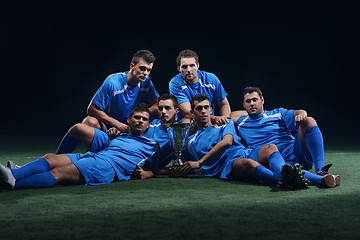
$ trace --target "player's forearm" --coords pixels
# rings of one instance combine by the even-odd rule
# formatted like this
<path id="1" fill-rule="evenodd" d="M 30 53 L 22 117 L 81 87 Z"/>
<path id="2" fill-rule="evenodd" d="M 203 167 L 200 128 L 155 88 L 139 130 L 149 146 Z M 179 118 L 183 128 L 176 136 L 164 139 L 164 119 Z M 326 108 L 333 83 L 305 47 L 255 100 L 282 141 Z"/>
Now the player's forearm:
<path id="1" fill-rule="evenodd" d="M 231 112 L 230 106 L 228 105 L 223 105 L 220 109 L 219 113 L 220 113 L 221 116 L 226 116 L 226 117 L 230 118 Z"/>
<path id="2" fill-rule="evenodd" d="M 229 141 L 228 139 L 224 139 L 218 143 L 204 156 L 198 161 L 200 166 L 204 165 L 208 159 L 209 159 L 213 158 L 217 156 L 223 152 L 231 145 L 232 145 L 232 141 Z"/>
<path id="3" fill-rule="evenodd" d="M 108 125 L 113 126 L 120 130 L 121 128 L 120 129 L 119 125 L 124 124 L 113 118 L 108 115 L 103 111 L 99 110 L 90 110 L 92 111 L 88 111 L 89 116 L 95 117 L 96 118 L 100 121 Z"/>

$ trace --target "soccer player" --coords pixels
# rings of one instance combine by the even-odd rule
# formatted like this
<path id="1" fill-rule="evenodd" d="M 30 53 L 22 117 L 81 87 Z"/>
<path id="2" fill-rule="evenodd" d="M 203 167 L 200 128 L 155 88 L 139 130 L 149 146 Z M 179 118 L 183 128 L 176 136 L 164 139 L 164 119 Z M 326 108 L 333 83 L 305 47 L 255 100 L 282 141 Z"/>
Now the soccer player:
<path id="1" fill-rule="evenodd" d="M 282 167 L 286 164 L 274 144 L 259 147 L 253 150 L 247 149 L 241 144 L 239 138 L 236 133 L 234 124 L 230 118 L 227 123 L 220 125 L 212 124 L 210 118 L 212 110 L 208 96 L 204 94 L 197 94 L 192 98 L 191 111 L 194 116 L 195 124 L 189 131 L 186 141 L 186 149 L 184 150 L 183 159 L 182 173 L 186 174 L 198 169 L 207 177 L 217 177 L 226 180 L 256 180 L 261 183 L 267 185 L 276 185 L 281 181 L 288 180 L 285 178 L 281 179 L 280 176 L 286 175 L 289 169 Z M 306 188 L 307 184 L 300 174 L 297 183 L 302 184 L 301 188 Z M 267 169 L 262 163 L 265 163 L 268 167 Z"/>
<path id="2" fill-rule="evenodd" d="M 150 176 L 154 176 L 154 174 L 164 175 L 168 175 L 169 171 L 168 164 L 176 158 L 175 154 L 169 140 L 168 131 L 169 127 L 175 122 L 176 115 L 179 110 L 176 97 L 171 94 L 166 93 L 159 96 L 158 106 L 158 110 L 159 118 L 152 120 L 148 128 L 144 133 L 143 136 L 147 137 L 155 141 L 159 144 L 159 149 L 154 156 L 155 162 L 158 162 L 159 166 L 159 172 L 153 172 L 149 171 L 148 174 Z M 115 131 L 111 134 L 119 134 Z"/>
<path id="3" fill-rule="evenodd" d="M 222 84 L 216 75 L 212 73 L 200 70 L 199 69 L 199 57 L 195 51 L 188 49 L 180 51 L 176 59 L 177 69 L 180 72 L 169 81 L 169 92 L 174 95 L 175 95 L 178 101 L 180 111 L 177 116 L 177 122 L 189 122 L 193 117 L 191 110 L 191 101 L 194 95 L 200 93 L 208 95 L 212 110 L 212 114 L 211 119 L 214 124 L 219 124 L 226 123 L 230 116 L 231 110 L 227 97 L 227 93 Z M 215 107 L 217 107 L 220 116 L 214 116 Z"/>
<path id="4" fill-rule="evenodd" d="M 88 116 L 83 119 L 83 123 L 101 130 L 105 131 L 111 127 L 114 127 L 121 132 L 127 132 L 128 130 L 127 119 L 132 108 L 138 103 L 145 102 L 148 104 L 150 113 L 151 115 L 157 112 L 157 103 L 159 95 L 149 75 L 152 70 L 154 63 L 156 59 L 153 53 L 148 50 L 139 50 L 132 57 L 129 71 L 121 72 L 112 74 L 107 77 L 94 95 L 87 109 Z M 61 141 L 55 153 L 59 154 L 67 152 L 63 150 L 76 144 L 67 133 Z"/>
<path id="5" fill-rule="evenodd" d="M 158 118 L 152 120 L 148 128 L 144 133 L 143 136 L 147 137 L 155 141 L 159 144 L 159 151 L 153 156 L 159 164 L 159 172 L 155 173 L 151 172 L 152 171 L 147 172 L 148 176 L 152 176 L 155 174 L 168 174 L 168 169 L 164 168 L 175 158 L 175 154 L 170 143 L 167 131 L 171 124 L 175 122 L 176 115 L 179 110 L 178 108 L 177 99 L 171 94 L 166 93 L 159 96 L 158 107 Z M 106 133 L 96 128 L 91 127 L 82 123 L 77 123 L 68 130 L 68 137 L 75 144 L 71 145 L 67 145 L 67 148 L 63 148 L 64 153 L 72 153 L 79 143 L 83 144 L 90 152 L 97 152 L 105 149 L 111 139 L 122 133 L 115 128 L 110 128 Z M 7 166 L 11 168 L 20 167 L 10 160 Z M 146 173 L 141 170 L 142 175 Z"/>
<path id="6" fill-rule="evenodd" d="M 243 106 L 247 113 L 243 116 L 243 111 L 239 112 L 235 111 L 231 114 L 233 120 L 236 124 L 236 129 L 237 133 L 244 142 L 245 146 L 252 148 L 268 144 L 275 144 L 279 150 L 286 162 L 292 165 L 299 163 L 305 170 L 305 178 L 309 179 L 313 185 L 324 185 L 328 187 L 334 187 L 340 185 L 340 176 L 327 173 L 332 164 L 325 165 L 323 136 L 314 118 L 308 116 L 306 111 L 301 109 L 297 110 L 291 110 L 280 108 L 269 110 L 264 110 L 264 98 L 260 89 L 256 87 L 246 87 L 242 93 L 243 101 Z M 314 166 L 316 174 L 308 172 Z"/>
<path id="7" fill-rule="evenodd" d="M 148 127 L 150 114 L 147 104 L 139 104 L 134 107 L 128 118 L 129 132 L 121 134 L 109 142 L 105 149 L 98 152 L 88 152 L 84 154 L 62 154 L 58 155 L 52 154 L 48 154 L 17 169 L 11 169 L 0 164 L 0 183 L 3 188 L 9 190 L 27 188 L 37 188 L 52 187 L 56 185 L 73 184 L 95 185 L 106 184 L 116 181 L 122 181 L 129 180 L 131 176 L 137 169 L 141 169 L 145 166 L 156 173 L 158 167 L 158 163 L 154 162 L 152 157 L 158 149 L 158 144 L 152 140 L 142 135 Z"/>
<path id="8" fill-rule="evenodd" d="M 158 106 L 158 110 L 159 118 L 152 120 L 148 128 L 143 135 L 155 141 L 159 144 L 159 150 L 154 157 L 159 159 L 157 161 L 159 164 L 159 172 L 156 174 L 169 174 L 168 170 L 167 165 L 176 158 L 175 153 L 170 142 L 168 134 L 168 130 L 171 125 L 176 122 L 176 115 L 179 111 L 177 100 L 175 96 L 171 94 L 166 93 L 159 96 Z"/>

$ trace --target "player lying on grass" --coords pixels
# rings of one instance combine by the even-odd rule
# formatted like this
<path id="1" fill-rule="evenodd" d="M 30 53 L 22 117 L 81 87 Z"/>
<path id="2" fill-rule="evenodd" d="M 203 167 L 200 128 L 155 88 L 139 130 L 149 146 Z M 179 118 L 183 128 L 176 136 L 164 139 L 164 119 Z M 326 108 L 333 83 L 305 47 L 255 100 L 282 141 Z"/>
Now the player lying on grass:
<path id="1" fill-rule="evenodd" d="M 179 110 L 176 97 L 173 95 L 166 93 L 160 96 L 157 106 L 158 108 L 158 114 L 159 118 L 152 120 L 148 128 L 144 133 L 144 136 L 154 140 L 159 144 L 159 150 L 154 156 L 159 164 L 159 172 L 156 174 L 168 174 L 168 170 L 167 165 L 175 158 L 175 154 L 169 140 L 168 133 L 168 129 L 175 121 L 176 115 Z M 79 144 L 84 145 L 86 149 L 92 152 L 97 152 L 103 150 L 108 145 L 110 140 L 121 133 L 117 128 L 111 128 L 106 132 L 102 131 L 82 123 L 77 123 L 68 130 L 67 134 L 67 144 L 63 144 L 62 149 L 63 153 L 72 153 Z M 13 168 L 22 167 L 9 159 L 6 167 Z M 142 175 L 148 174 L 152 175 L 153 174 L 150 170 L 148 173 L 141 171 Z"/>
<path id="2" fill-rule="evenodd" d="M 142 171 L 146 168 L 156 172 L 159 164 L 155 162 L 153 157 L 158 149 L 158 144 L 154 141 L 142 135 L 148 127 L 150 115 L 147 104 L 138 104 L 132 111 L 128 118 L 129 132 L 121 134 L 110 141 L 106 148 L 98 152 L 88 152 L 84 154 L 77 153 L 71 154 L 47 154 L 37 160 L 30 162 L 19 168 L 11 169 L 0 164 L 0 174 L 1 188 L 7 190 L 27 188 L 39 188 L 52 187 L 56 185 L 75 184 L 93 185 L 106 184 L 116 181 L 120 181 L 129 180 L 135 171 Z"/>

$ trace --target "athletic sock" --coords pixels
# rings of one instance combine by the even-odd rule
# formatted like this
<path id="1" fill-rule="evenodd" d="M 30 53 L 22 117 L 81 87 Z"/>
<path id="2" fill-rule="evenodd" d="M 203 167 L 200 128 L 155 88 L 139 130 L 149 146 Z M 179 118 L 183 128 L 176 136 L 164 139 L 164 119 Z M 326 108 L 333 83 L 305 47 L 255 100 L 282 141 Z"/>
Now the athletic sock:
<path id="1" fill-rule="evenodd" d="M 275 185 L 277 184 L 279 180 L 279 176 L 274 172 L 262 165 L 258 165 L 260 166 L 255 167 L 254 174 L 256 178 L 264 184 L 267 185 Z"/>
<path id="2" fill-rule="evenodd" d="M 72 153 L 76 148 L 78 146 L 79 142 L 70 135 L 69 132 L 67 132 L 61 141 L 59 145 L 57 150 L 56 150 L 55 154 Z"/>
<path id="3" fill-rule="evenodd" d="M 322 180 L 322 176 L 315 174 L 306 170 L 302 170 L 304 171 L 304 177 L 310 181 L 311 183 L 311 185 L 317 185 Z"/>
<path id="4" fill-rule="evenodd" d="M 19 168 L 17 168 L 11 169 L 12 172 L 15 179 L 18 180 L 23 179 L 21 178 L 27 177 L 31 175 L 39 173 L 46 172 L 50 170 L 50 166 L 48 162 L 45 158 L 40 158 L 36 160 L 28 163 Z"/>
<path id="5" fill-rule="evenodd" d="M 312 157 L 313 164 L 316 172 L 320 171 L 324 165 L 325 160 L 324 159 L 324 144 L 322 135 L 318 126 L 314 126 L 310 128 L 309 128 L 306 133 L 306 146 Z"/>
<path id="6" fill-rule="evenodd" d="M 40 173 L 29 176 L 16 181 L 14 189 L 34 188 L 41 188 L 52 187 L 56 185 L 56 179 L 51 173 L 47 171 L 47 172 Z"/>
<path id="7" fill-rule="evenodd" d="M 285 164 L 285 161 L 281 155 L 279 151 L 275 151 L 277 152 L 274 152 L 270 155 L 268 160 L 270 169 L 274 171 L 279 177 L 280 178 L 282 166 Z"/>

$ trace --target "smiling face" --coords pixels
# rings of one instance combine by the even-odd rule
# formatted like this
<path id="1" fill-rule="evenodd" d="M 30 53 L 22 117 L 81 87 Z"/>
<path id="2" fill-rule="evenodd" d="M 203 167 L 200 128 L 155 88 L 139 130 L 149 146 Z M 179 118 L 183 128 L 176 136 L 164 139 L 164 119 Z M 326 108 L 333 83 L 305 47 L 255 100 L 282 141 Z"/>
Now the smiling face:
<path id="1" fill-rule="evenodd" d="M 244 95 L 243 106 L 246 111 L 247 111 L 248 115 L 255 115 L 262 114 L 264 110 L 263 109 L 264 102 L 264 98 L 259 96 L 260 95 L 256 92 L 250 92 L 252 93 L 247 93 Z"/>

